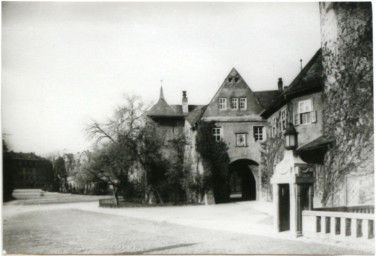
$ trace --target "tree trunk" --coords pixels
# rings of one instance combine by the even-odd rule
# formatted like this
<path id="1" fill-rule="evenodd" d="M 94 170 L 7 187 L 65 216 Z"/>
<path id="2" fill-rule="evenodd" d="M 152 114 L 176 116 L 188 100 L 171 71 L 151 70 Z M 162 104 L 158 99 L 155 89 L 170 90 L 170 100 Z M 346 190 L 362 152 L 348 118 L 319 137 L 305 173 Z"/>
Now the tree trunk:
<path id="1" fill-rule="evenodd" d="M 163 204 L 164 203 L 162 197 L 161 197 L 159 192 L 157 191 L 159 190 L 154 189 L 154 193 L 158 201 L 158 203 Z"/>
<path id="2" fill-rule="evenodd" d="M 69 188 L 67 178 L 67 176 L 64 176 L 64 186 L 65 192 L 69 192 Z"/>
<path id="3" fill-rule="evenodd" d="M 114 195 L 116 206 L 119 207 L 119 203 L 118 192 L 118 188 L 116 187 L 114 187 Z"/>

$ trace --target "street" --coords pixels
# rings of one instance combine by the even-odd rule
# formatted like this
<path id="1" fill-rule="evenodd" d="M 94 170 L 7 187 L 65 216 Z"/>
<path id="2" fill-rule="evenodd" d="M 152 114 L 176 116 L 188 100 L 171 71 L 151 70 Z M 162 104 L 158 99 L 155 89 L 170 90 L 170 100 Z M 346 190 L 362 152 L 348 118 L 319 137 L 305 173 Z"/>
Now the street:
<path id="1" fill-rule="evenodd" d="M 302 239 L 283 239 L 267 235 L 271 229 L 270 216 L 257 210 L 249 211 L 251 204 L 244 203 L 220 205 L 137 208 L 105 209 L 98 207 L 96 202 L 81 203 L 38 205 L 3 205 L 3 250 L 12 254 L 372 254 L 372 251 L 365 251 L 358 248 L 352 249 L 330 244 L 322 244 Z M 230 208 L 234 211 L 231 216 Z M 248 212 L 244 213 L 247 208 Z"/>

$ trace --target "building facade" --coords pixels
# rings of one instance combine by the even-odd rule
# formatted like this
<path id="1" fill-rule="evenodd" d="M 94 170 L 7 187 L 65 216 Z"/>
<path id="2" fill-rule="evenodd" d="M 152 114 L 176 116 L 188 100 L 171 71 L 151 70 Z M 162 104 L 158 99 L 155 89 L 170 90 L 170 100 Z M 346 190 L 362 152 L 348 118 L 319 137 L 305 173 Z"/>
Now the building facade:
<path id="1" fill-rule="evenodd" d="M 268 125 L 267 120 L 261 117 L 260 113 L 266 109 L 281 92 L 281 88 L 277 90 L 253 92 L 236 69 L 232 69 L 208 105 L 193 106 L 189 105 L 187 95 L 183 91 L 182 105 L 169 105 L 164 98 L 161 90 L 159 101 L 149 110 L 148 115 L 157 125 L 160 132 L 167 140 L 180 136 L 184 136 L 186 141 L 185 149 L 185 159 L 194 175 L 198 175 L 204 172 L 201 159 L 196 150 L 196 142 L 197 128 L 201 122 L 215 122 L 215 127 L 212 131 L 215 140 L 225 142 L 228 148 L 228 153 L 230 160 L 228 178 L 230 197 L 246 200 L 252 200 L 261 199 L 262 192 L 260 163 L 261 159 L 261 145 L 267 138 Z M 170 146 L 166 155 L 174 155 Z"/>
<path id="2" fill-rule="evenodd" d="M 276 166 L 285 156 L 285 144 L 284 131 L 289 123 L 293 124 L 297 134 L 297 145 L 296 152 L 303 161 L 307 163 L 315 178 L 313 193 L 315 207 L 323 205 L 328 206 L 374 204 L 374 179 L 373 106 L 372 13 L 371 3 L 320 3 L 321 33 L 321 47 L 296 77 L 290 85 L 284 86 L 280 77 L 276 90 L 255 92 L 247 84 L 238 72 L 233 68 L 207 106 L 189 106 L 185 91 L 183 94 L 182 105 L 170 105 L 165 101 L 162 91 L 158 103 L 153 106 L 148 115 L 159 125 L 163 133 L 173 137 L 179 134 L 186 137 L 185 158 L 190 164 L 190 170 L 194 173 L 203 174 L 203 167 L 200 157 L 195 149 L 197 130 L 201 122 L 215 122 L 215 127 L 212 132 L 215 139 L 226 143 L 230 160 L 228 175 L 230 196 L 248 200 L 273 200 L 270 182 Z"/>
<path id="3" fill-rule="evenodd" d="M 7 152 L 6 158 L 9 163 L 6 166 L 6 168 L 11 168 L 13 173 L 14 185 L 14 189 L 27 189 L 36 188 L 46 190 L 52 189 L 53 179 L 52 163 L 46 159 L 39 157 L 32 153 L 25 153 Z"/>

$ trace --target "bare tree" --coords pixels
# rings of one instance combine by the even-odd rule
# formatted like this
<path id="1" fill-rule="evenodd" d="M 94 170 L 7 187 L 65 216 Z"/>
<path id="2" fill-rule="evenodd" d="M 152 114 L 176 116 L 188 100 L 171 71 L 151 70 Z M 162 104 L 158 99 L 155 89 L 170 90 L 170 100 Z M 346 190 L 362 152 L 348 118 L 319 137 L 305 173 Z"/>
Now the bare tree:
<path id="1" fill-rule="evenodd" d="M 130 178 L 129 173 L 132 171 L 139 171 L 139 177 L 143 177 L 146 197 L 148 201 L 150 192 L 154 194 L 159 202 L 163 202 L 159 192 L 159 188 L 163 179 L 166 168 L 166 163 L 162 156 L 161 151 L 162 140 L 159 139 L 155 130 L 155 126 L 152 122 L 148 122 L 145 108 L 139 97 L 126 97 L 125 104 L 117 108 L 112 118 L 105 123 L 101 123 L 94 121 L 88 125 L 87 130 L 89 137 L 94 139 L 101 147 L 94 158 L 93 170 L 97 172 L 101 179 L 106 181 L 113 186 L 115 199 L 118 204 L 118 193 L 125 193 L 130 184 Z"/>

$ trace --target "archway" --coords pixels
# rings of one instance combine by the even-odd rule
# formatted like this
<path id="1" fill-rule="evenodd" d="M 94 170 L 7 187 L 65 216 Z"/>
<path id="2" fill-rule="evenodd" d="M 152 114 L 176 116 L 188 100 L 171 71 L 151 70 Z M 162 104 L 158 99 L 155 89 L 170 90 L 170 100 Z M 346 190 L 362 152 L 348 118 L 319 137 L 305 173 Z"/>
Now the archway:
<path id="1" fill-rule="evenodd" d="M 247 159 L 241 159 L 233 162 L 229 165 L 229 174 L 228 176 L 229 180 L 228 185 L 229 183 L 229 189 L 230 201 L 239 201 L 252 200 L 256 200 L 256 180 L 252 171 L 253 167 L 257 168 L 258 164 L 254 161 Z"/>

